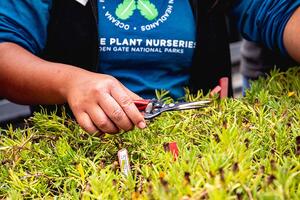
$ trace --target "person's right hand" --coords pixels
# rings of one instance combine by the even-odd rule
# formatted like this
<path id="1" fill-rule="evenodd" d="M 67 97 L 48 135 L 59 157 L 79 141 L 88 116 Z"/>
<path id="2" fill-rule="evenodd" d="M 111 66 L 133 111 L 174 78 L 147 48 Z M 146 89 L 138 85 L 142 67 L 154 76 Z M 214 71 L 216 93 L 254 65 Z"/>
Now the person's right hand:
<path id="1" fill-rule="evenodd" d="M 128 131 L 134 128 L 134 125 L 142 129 L 146 127 L 146 124 L 142 114 L 139 111 L 132 100 L 141 99 L 140 97 L 129 90 L 116 79 L 113 77 L 108 75 L 85 72 L 78 76 L 72 77 L 69 82 L 65 86 L 65 97 L 77 121 L 81 127 L 91 134 L 96 133 L 106 133 L 113 134 L 117 133 L 121 130 Z"/>
<path id="2" fill-rule="evenodd" d="M 138 110 L 133 101 L 141 98 L 126 88 L 117 80 L 111 76 L 90 72 L 77 67 L 60 63 L 51 62 L 41 59 L 17 44 L 8 42 L 4 43 L 0 43 L 0 95 L 5 98 L 17 103 L 27 105 L 48 105 L 68 103 L 77 121 L 83 129 L 90 133 L 116 133 L 122 130 L 129 131 L 135 126 L 144 129 L 146 125 L 143 116 Z M 17 54 L 19 59 L 14 59 Z"/>

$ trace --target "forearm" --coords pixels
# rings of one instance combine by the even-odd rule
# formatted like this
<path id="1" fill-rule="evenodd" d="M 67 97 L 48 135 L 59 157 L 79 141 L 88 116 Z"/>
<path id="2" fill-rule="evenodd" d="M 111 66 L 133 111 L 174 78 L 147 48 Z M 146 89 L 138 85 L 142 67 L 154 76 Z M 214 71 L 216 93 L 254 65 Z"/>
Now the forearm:
<path id="1" fill-rule="evenodd" d="M 132 101 L 140 97 L 130 91 L 117 80 L 112 77 L 107 75 L 94 73 L 72 66 L 61 64 L 48 62 L 37 57 L 21 47 L 11 43 L 1 43 L 0 48 L 0 96 L 7 98 L 15 102 L 25 104 L 59 104 L 67 102 L 79 124 L 87 131 L 91 133 L 99 132 L 110 133 L 116 133 L 121 129 L 127 131 L 132 129 L 134 124 L 140 128 L 145 128 L 146 126 L 142 115 Z"/>
<path id="2" fill-rule="evenodd" d="M 300 23 L 295 20 L 291 20 L 291 18 L 296 18 L 293 15 L 297 9 L 300 5 L 300 0 L 271 0 L 273 1 L 263 0 L 250 1 L 244 0 L 239 0 L 233 9 L 233 13 L 238 19 L 237 23 L 243 37 L 250 41 L 261 43 L 266 47 L 274 51 L 281 52 L 282 56 L 286 56 L 287 52 L 287 46 L 284 41 L 284 34 L 286 27 L 288 27 L 289 33 L 294 32 L 294 39 L 297 35 L 294 30 L 290 31 L 292 24 Z M 296 42 L 294 41 L 288 41 L 291 42 Z"/>
<path id="3" fill-rule="evenodd" d="M 4 97 L 12 101 L 22 104 L 58 104 L 66 102 L 66 89 L 68 81 L 73 76 L 83 71 L 83 70 L 71 66 L 48 62 L 37 57 L 27 51 L 21 47 L 12 43 L 1 43 L 0 46 L 0 96 Z"/>
<path id="4" fill-rule="evenodd" d="M 284 35 L 283 39 L 284 41 L 284 45 L 287 51 L 292 58 L 296 61 L 300 63 L 300 6 L 294 13 L 288 22 L 286 26 L 284 31 Z"/>

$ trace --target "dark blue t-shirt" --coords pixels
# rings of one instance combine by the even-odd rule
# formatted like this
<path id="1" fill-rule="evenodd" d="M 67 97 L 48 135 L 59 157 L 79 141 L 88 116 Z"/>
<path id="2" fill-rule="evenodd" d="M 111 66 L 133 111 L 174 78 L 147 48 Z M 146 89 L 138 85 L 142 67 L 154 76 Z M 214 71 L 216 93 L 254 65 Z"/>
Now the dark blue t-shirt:
<path id="1" fill-rule="evenodd" d="M 151 98 L 155 96 L 155 90 L 168 90 L 173 97 L 177 98 L 184 95 L 183 87 L 186 86 L 189 78 L 188 70 L 192 62 L 192 58 L 195 46 L 195 40 L 196 34 L 194 17 L 188 0 L 120 0 L 116 1 L 106 0 L 99 0 L 99 5 L 100 63 L 99 72 L 109 74 L 115 77 L 131 90 L 146 98 Z"/>
<path id="2" fill-rule="evenodd" d="M 114 75 L 135 92 L 142 94 L 146 98 L 154 93 L 153 89 L 170 89 L 173 96 L 178 97 L 182 95 L 182 89 L 186 84 L 188 76 L 187 72 L 191 62 L 191 56 L 193 52 L 195 33 L 195 26 L 188 0 L 103 0 L 99 0 L 100 36 L 100 59 L 101 64 L 99 71 Z M 261 43 L 273 50 L 280 50 L 284 56 L 286 52 L 283 42 L 283 34 L 286 23 L 294 12 L 300 5 L 300 0 L 237 0 L 232 10 L 238 21 L 238 27 L 243 36 L 249 40 Z M 52 0 L 0 0 L 0 42 L 13 42 L 38 55 L 45 47 L 47 36 L 47 27 L 49 20 Z M 200 71 L 204 66 L 198 66 Z M 173 7 L 170 12 L 169 6 Z M 110 46 L 112 50 L 108 51 Z"/>

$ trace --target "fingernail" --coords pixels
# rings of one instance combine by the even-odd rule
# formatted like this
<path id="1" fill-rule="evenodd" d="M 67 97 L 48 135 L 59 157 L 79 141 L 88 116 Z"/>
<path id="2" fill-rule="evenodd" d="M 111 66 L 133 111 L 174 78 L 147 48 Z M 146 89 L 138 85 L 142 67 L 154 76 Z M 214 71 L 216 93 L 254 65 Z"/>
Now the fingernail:
<path id="1" fill-rule="evenodd" d="M 138 127 L 141 129 L 147 128 L 145 127 L 147 126 L 146 123 L 144 121 L 142 121 L 138 123 Z"/>

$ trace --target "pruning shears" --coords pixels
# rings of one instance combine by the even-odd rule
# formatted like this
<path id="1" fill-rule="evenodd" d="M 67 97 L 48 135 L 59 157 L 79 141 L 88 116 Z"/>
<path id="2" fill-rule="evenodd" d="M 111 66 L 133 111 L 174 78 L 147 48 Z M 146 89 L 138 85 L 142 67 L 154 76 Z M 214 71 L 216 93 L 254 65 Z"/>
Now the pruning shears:
<path id="1" fill-rule="evenodd" d="M 162 112 L 171 111 L 178 111 L 182 110 L 195 109 L 207 107 L 211 102 L 211 100 L 205 100 L 193 102 L 189 102 L 171 103 L 165 103 L 162 101 L 156 99 L 152 99 L 152 100 L 147 99 L 145 100 L 135 100 L 134 103 L 137 107 L 139 111 L 143 113 L 146 120 L 149 120 L 154 118 L 161 114 Z"/>

